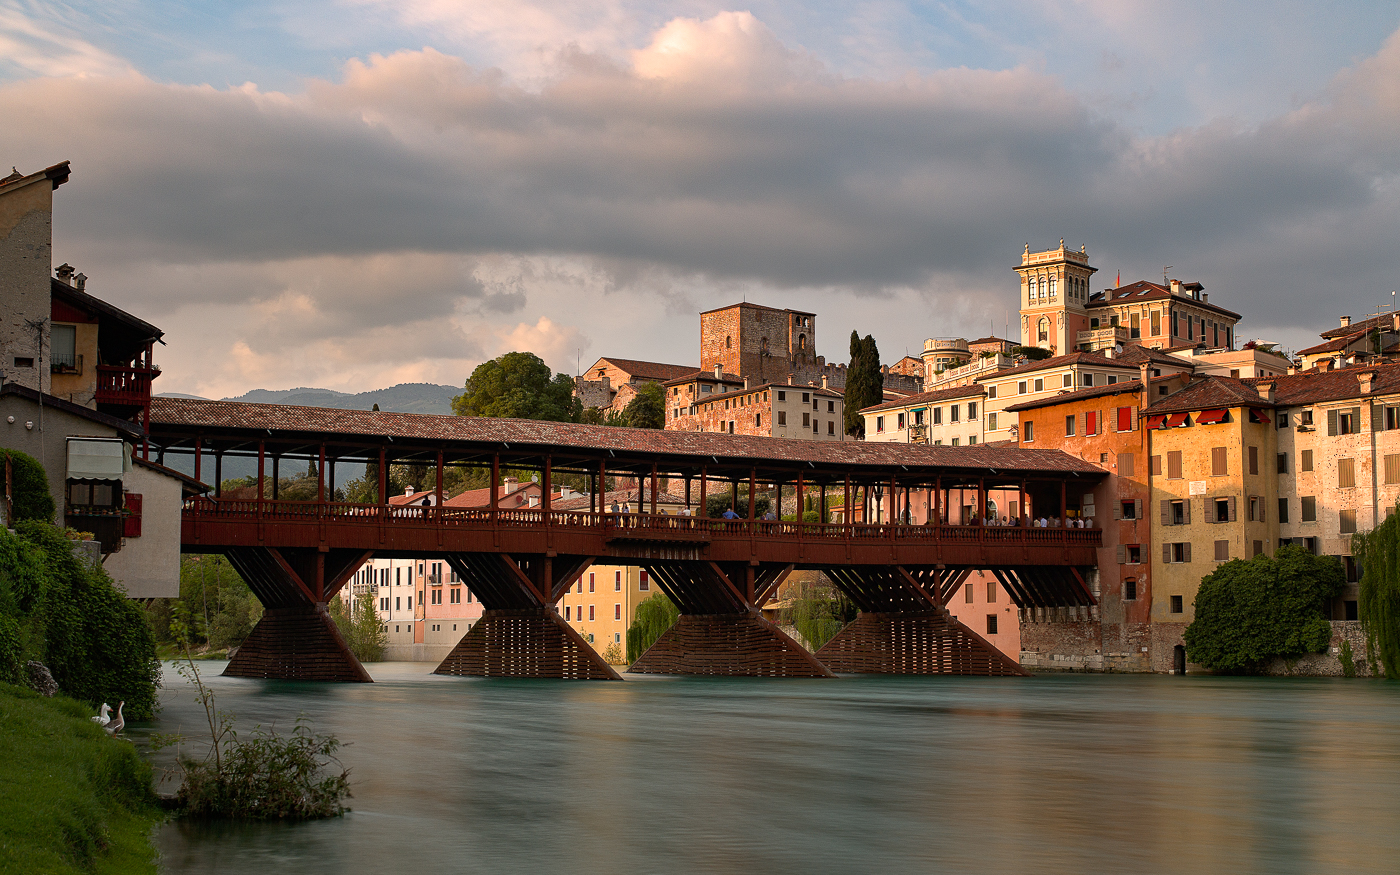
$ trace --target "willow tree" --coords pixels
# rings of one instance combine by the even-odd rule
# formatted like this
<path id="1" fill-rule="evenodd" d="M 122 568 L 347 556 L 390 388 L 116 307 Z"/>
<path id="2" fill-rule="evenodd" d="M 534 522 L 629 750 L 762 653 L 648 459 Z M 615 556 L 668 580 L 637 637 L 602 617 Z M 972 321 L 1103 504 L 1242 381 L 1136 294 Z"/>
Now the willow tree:
<path id="1" fill-rule="evenodd" d="M 1370 654 L 1382 662 L 1387 678 L 1400 678 L 1400 512 L 1392 514 L 1379 526 L 1370 532 L 1353 534 L 1352 553 L 1362 570 L 1359 592 L 1358 617 L 1367 636 Z"/>
<path id="2" fill-rule="evenodd" d="M 633 663 L 653 645 L 658 638 L 676 622 L 679 616 L 679 610 L 663 592 L 657 592 L 638 604 L 635 610 L 633 622 L 627 631 L 627 664 Z"/>

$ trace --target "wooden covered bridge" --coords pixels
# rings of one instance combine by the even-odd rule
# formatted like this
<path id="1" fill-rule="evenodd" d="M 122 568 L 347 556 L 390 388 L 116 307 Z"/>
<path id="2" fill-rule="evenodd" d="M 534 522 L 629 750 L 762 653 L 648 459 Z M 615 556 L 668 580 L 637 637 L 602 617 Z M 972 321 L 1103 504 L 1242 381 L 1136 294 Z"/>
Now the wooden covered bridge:
<path id="1" fill-rule="evenodd" d="M 611 679 L 619 677 L 554 610 L 565 590 L 594 562 L 642 566 L 679 607 L 682 618 L 629 669 L 634 672 L 830 677 L 833 672 L 1021 674 L 1019 666 L 949 615 L 944 605 L 972 570 L 994 571 L 1019 608 L 1084 608 L 1096 602 L 1082 572 L 1095 566 L 1101 533 L 1095 529 L 948 524 L 951 497 L 970 494 L 982 510 L 990 493 L 1014 496 L 1022 524 L 1034 513 L 1061 517 L 1105 476 L 1100 469 L 1061 451 L 794 440 L 555 423 L 155 398 L 151 407 L 150 450 L 162 460 L 219 483 L 226 458 L 257 459 L 257 496 L 234 500 L 217 493 L 187 502 L 182 521 L 182 550 L 225 554 L 267 609 L 225 673 L 250 677 L 369 681 L 327 615 L 326 604 L 369 557 L 442 557 L 479 596 L 485 611 L 437 670 L 445 674 Z M 458 467 L 488 469 L 495 484 L 503 467 L 538 471 L 543 501 L 532 509 L 479 508 L 390 506 L 386 475 L 390 464 L 427 465 L 441 495 L 445 471 Z M 860 609 L 859 616 L 814 655 L 762 618 L 760 610 L 794 569 L 822 570 Z M 650 513 L 618 515 L 596 504 L 586 511 L 555 511 L 549 497 L 563 475 L 600 496 L 609 478 L 633 478 L 651 495 Z M 810 495 L 824 520 L 827 502 L 861 510 L 859 518 L 836 524 L 754 520 L 754 496 L 765 487 L 800 509 Z M 371 505 L 335 502 L 336 467 L 377 465 L 379 500 Z M 289 462 L 304 470 L 314 461 L 319 483 L 315 501 L 284 501 L 277 494 L 278 472 Z M 657 514 L 656 501 L 664 487 L 684 496 L 695 516 Z M 705 518 L 706 498 L 722 492 L 744 520 Z"/>

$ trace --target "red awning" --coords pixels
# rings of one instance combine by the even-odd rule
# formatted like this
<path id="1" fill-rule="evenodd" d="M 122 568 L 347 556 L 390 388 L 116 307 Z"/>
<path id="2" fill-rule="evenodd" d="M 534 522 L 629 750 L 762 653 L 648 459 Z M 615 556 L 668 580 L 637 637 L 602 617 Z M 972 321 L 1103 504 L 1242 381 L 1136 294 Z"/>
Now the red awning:
<path id="1" fill-rule="evenodd" d="M 1147 419 L 1145 428 L 1149 430 L 1161 428 L 1166 418 L 1166 415 L 1150 415 Z"/>
<path id="2" fill-rule="evenodd" d="M 1269 424 L 1271 421 L 1264 411 L 1257 409 L 1251 408 L 1250 413 L 1251 421 L 1265 424 Z"/>
<path id="3" fill-rule="evenodd" d="M 1197 425 L 1214 424 L 1224 422 L 1227 417 L 1227 410 L 1223 409 L 1202 410 L 1196 417 L 1196 421 Z"/>
<path id="4" fill-rule="evenodd" d="M 1184 413 L 1172 414 L 1167 417 L 1164 427 L 1171 428 L 1182 426 L 1186 423 L 1188 414 Z"/>

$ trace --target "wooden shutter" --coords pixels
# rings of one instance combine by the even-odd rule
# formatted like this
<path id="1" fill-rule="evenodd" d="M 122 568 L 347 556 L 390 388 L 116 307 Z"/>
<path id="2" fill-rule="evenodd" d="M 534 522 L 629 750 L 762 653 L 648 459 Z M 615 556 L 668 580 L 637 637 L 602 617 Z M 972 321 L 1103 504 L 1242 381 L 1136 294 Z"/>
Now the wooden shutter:
<path id="1" fill-rule="evenodd" d="M 1172 451 L 1167 454 L 1168 471 L 1167 475 L 1168 479 L 1181 479 L 1182 475 L 1182 455 L 1180 451 Z"/>
<path id="2" fill-rule="evenodd" d="M 1121 501 L 1115 501 L 1113 509 L 1114 520 L 1122 520 L 1122 506 Z"/>
<path id="3" fill-rule="evenodd" d="M 1126 545 L 1118 545 L 1116 549 L 1117 551 L 1117 563 L 1121 565 L 1126 563 Z"/>
<path id="4" fill-rule="evenodd" d="M 1161 525 L 1166 526 L 1171 525 L 1171 501 L 1165 499 L 1160 501 L 1161 520 Z"/>
<path id="5" fill-rule="evenodd" d="M 1237 497 L 1232 495 L 1228 497 L 1228 506 L 1229 522 L 1233 522 L 1237 521 Z"/>
<path id="6" fill-rule="evenodd" d="M 1309 472 L 1313 471 L 1313 451 L 1309 449 L 1300 450 L 1300 471 Z"/>
<path id="7" fill-rule="evenodd" d="M 1380 405 L 1373 405 L 1370 407 L 1371 423 L 1371 429 L 1373 432 L 1382 430 L 1382 423 L 1384 415 L 1384 408 Z"/>
<path id="8" fill-rule="evenodd" d="M 1134 499 L 1135 519 L 1141 520 L 1144 519 L 1143 512 L 1143 501 L 1140 499 Z"/>
<path id="9" fill-rule="evenodd" d="M 1259 473 L 1258 464 L 1258 449 L 1255 445 L 1248 448 L 1249 470 L 1250 475 L 1256 475 Z"/>
<path id="10" fill-rule="evenodd" d="M 1328 436 L 1336 436 L 1338 429 L 1338 418 L 1336 410 L 1328 410 Z"/>
<path id="11" fill-rule="evenodd" d="M 1182 500 L 1183 508 L 1183 524 L 1190 524 L 1191 520 L 1191 501 L 1189 497 Z"/>
<path id="12" fill-rule="evenodd" d="M 1162 560 L 1164 564 L 1170 564 L 1172 561 L 1172 544 L 1163 542 L 1162 547 Z"/>
<path id="13" fill-rule="evenodd" d="M 142 537 L 142 513 L 143 499 L 141 494 L 126 493 L 124 497 L 127 514 L 123 521 L 123 537 L 129 538 Z"/>
<path id="14" fill-rule="evenodd" d="M 1351 413 L 1353 430 L 1358 433 L 1361 431 L 1360 414 L 1360 406 L 1351 408 Z"/>
<path id="15" fill-rule="evenodd" d="M 1400 455 L 1385 455 L 1383 463 L 1384 465 L 1384 485 L 1393 485 L 1400 482 Z"/>
<path id="16" fill-rule="evenodd" d="M 1134 454 L 1130 453 L 1124 453 L 1118 455 L 1117 459 L 1118 463 L 1118 475 L 1130 477 L 1135 476 L 1135 471 Z"/>
<path id="17" fill-rule="evenodd" d="M 1217 561 L 1229 560 L 1229 540 L 1216 540 L 1214 543 L 1214 559 Z"/>
<path id="18" fill-rule="evenodd" d="M 1183 561 L 1189 564 L 1192 560 L 1192 555 L 1191 542 L 1188 541 L 1183 544 Z"/>
<path id="19" fill-rule="evenodd" d="M 1117 408 L 1117 430 L 1123 432 L 1132 430 L 1132 408 L 1127 406 Z"/>
<path id="20" fill-rule="evenodd" d="M 1337 460 L 1338 466 L 1338 488 L 1355 486 L 1354 465 L 1354 459 L 1350 458 L 1340 458 Z"/>
<path id="21" fill-rule="evenodd" d="M 1215 499 L 1208 497 L 1204 499 L 1204 522 L 1208 524 L 1213 524 L 1217 522 L 1217 516 L 1215 508 Z"/>
<path id="22" fill-rule="evenodd" d="M 1223 476 L 1227 474 L 1227 451 L 1225 447 L 1215 447 L 1211 449 L 1212 465 L 1212 476 Z"/>
<path id="23" fill-rule="evenodd" d="M 1161 476 L 1162 472 L 1161 457 L 1160 455 L 1153 455 L 1150 457 L 1149 470 L 1151 476 Z"/>

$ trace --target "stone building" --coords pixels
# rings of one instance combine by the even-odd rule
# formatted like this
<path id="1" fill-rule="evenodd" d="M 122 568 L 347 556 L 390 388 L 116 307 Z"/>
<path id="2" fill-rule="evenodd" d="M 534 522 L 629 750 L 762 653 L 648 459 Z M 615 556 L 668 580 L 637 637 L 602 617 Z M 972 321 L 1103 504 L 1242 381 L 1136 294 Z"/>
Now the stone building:
<path id="1" fill-rule="evenodd" d="M 16 171 L 0 181 L 0 301 L 5 302 L 0 317 L 0 382 L 17 384 L 45 393 L 51 393 L 50 347 L 48 327 L 51 307 L 50 288 L 51 267 L 53 192 L 70 179 L 70 164 L 66 161 L 27 176 Z"/>
<path id="2" fill-rule="evenodd" d="M 844 440 L 844 395 L 829 388 L 784 382 L 755 384 L 750 380 L 735 381 L 718 373 L 712 378 L 695 375 L 667 384 L 667 430 L 720 432 L 782 438 L 834 441 Z"/>
<path id="3" fill-rule="evenodd" d="M 640 387 L 650 383 L 663 383 L 696 371 L 692 366 L 609 357 L 602 357 L 576 379 L 576 393 L 585 408 L 598 408 L 606 412 L 621 412 L 633 398 Z"/>

